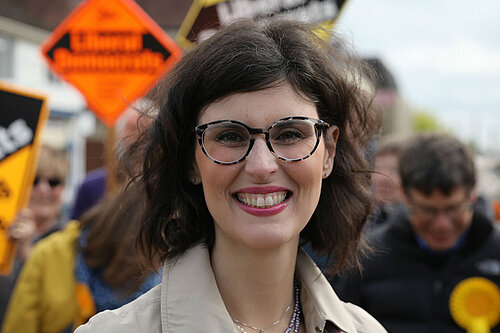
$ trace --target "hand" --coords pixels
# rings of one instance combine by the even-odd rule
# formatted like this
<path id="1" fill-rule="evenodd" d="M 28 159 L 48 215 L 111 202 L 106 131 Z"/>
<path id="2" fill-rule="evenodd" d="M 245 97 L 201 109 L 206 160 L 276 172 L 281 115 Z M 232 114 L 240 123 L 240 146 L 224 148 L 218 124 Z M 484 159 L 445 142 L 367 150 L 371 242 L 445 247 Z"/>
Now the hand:
<path id="1" fill-rule="evenodd" d="M 10 238 L 17 242 L 18 250 L 17 256 L 24 261 L 29 255 L 31 251 L 33 238 L 36 233 L 36 224 L 34 219 L 34 215 L 31 209 L 25 208 L 19 211 L 17 216 L 13 223 L 9 226 L 9 234 Z"/>

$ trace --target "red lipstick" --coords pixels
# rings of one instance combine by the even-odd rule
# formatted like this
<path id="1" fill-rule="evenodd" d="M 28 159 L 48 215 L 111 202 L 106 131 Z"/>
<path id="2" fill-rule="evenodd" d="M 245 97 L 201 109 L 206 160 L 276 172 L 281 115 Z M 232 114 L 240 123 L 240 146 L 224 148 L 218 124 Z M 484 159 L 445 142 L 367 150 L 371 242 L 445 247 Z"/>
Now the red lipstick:
<path id="1" fill-rule="evenodd" d="M 287 207 L 291 197 L 292 193 L 289 189 L 281 187 L 273 186 L 265 186 L 261 187 L 249 187 L 240 189 L 234 193 L 233 198 L 238 206 L 243 210 L 248 213 L 255 216 L 270 216 L 278 214 L 282 211 Z M 287 192 L 287 196 L 285 200 L 279 204 L 269 207 L 256 207 L 248 205 L 242 202 L 238 198 L 238 193 L 259 194 L 265 194 L 274 193 L 276 192 Z"/>

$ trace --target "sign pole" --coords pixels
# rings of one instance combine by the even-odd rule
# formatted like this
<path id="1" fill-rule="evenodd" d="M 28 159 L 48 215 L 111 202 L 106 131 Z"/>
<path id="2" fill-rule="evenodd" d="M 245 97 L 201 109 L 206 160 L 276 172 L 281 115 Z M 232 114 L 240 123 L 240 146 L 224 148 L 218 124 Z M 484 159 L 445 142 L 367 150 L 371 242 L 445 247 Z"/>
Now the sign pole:
<path id="1" fill-rule="evenodd" d="M 105 160 L 106 168 L 108 171 L 106 183 L 106 192 L 110 193 L 114 192 L 117 188 L 118 183 L 116 177 L 116 165 L 117 167 L 115 148 L 116 144 L 115 127 L 108 127 L 105 145 Z"/>

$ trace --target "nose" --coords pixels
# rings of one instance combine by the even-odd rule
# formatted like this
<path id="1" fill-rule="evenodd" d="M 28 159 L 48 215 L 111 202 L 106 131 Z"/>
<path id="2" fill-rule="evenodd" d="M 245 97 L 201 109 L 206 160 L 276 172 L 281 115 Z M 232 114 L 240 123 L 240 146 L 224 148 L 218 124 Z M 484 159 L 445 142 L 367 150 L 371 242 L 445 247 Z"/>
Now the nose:
<path id="1" fill-rule="evenodd" d="M 257 182 L 264 182 L 268 180 L 270 175 L 274 174 L 278 169 L 278 160 L 272 153 L 267 146 L 264 137 L 256 137 L 255 142 L 250 152 L 245 160 L 245 171 L 253 177 L 254 177 Z"/>
<path id="2" fill-rule="evenodd" d="M 441 211 L 439 211 L 439 212 L 436 216 L 433 222 L 434 226 L 434 229 L 437 230 L 444 231 L 449 229 L 452 225 L 452 221 L 445 212 Z"/>
<path id="3" fill-rule="evenodd" d="M 41 193 L 49 193 L 51 192 L 51 188 L 49 184 L 47 179 L 40 179 L 37 184 L 33 186 L 33 190 L 36 190 Z"/>

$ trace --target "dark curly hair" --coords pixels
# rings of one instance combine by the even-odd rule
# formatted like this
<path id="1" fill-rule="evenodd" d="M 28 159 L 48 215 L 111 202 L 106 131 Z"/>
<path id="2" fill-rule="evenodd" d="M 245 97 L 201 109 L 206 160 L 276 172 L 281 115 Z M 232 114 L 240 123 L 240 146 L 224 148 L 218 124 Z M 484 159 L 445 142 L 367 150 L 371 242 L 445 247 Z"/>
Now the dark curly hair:
<path id="1" fill-rule="evenodd" d="M 371 106 L 372 94 L 366 87 L 368 69 L 360 59 L 350 55 L 340 38 L 332 37 L 332 43 L 326 43 L 315 34 L 310 25 L 273 17 L 267 20 L 244 20 L 229 25 L 198 45 L 181 59 L 173 71 L 157 85 L 150 96 L 157 104 L 158 112 L 152 118 L 150 125 L 127 153 L 125 157 L 132 179 L 143 187 L 147 202 L 138 241 L 140 247 L 148 257 L 155 258 L 159 256 L 165 260 L 177 257 L 196 244 L 204 243 L 210 250 L 214 242 L 214 229 L 213 220 L 206 205 L 201 186 L 190 183 L 189 179 L 196 143 L 194 130 L 201 110 L 206 106 L 232 94 L 257 91 L 287 83 L 300 95 L 315 103 L 319 117 L 330 124 L 338 126 L 340 133 L 336 147 L 335 165 L 331 175 L 323 181 L 319 203 L 311 219 L 301 234 L 303 242 L 310 242 L 314 250 L 334 260 L 333 273 L 348 264 L 358 264 L 358 252 L 363 226 L 371 210 L 373 200 L 369 168 L 365 158 L 367 144 L 379 128 L 380 118 Z"/>

